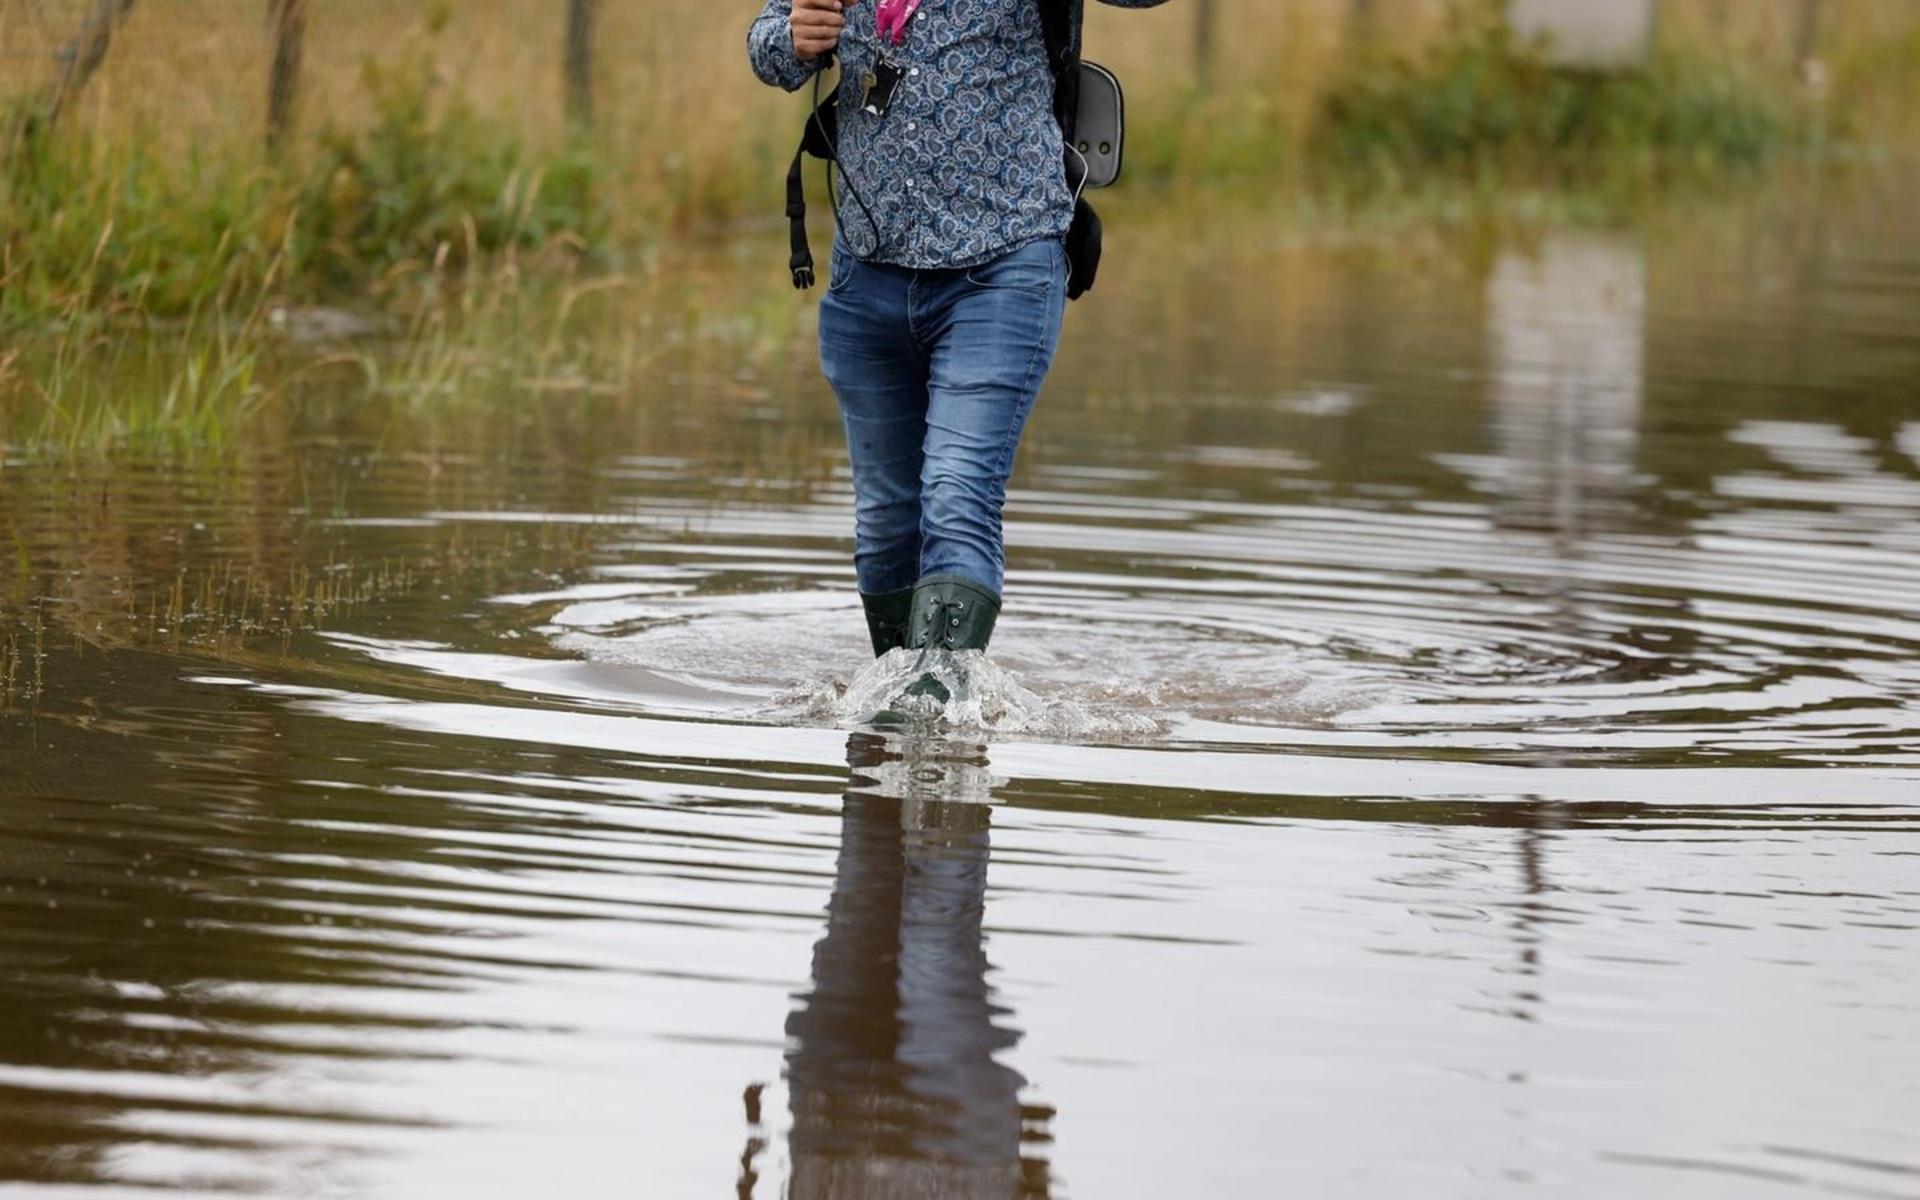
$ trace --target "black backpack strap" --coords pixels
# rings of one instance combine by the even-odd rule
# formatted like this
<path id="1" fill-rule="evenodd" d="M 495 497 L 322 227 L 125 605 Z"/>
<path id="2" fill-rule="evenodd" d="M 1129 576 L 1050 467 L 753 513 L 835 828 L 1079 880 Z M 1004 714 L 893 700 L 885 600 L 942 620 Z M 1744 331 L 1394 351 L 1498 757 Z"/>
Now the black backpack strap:
<path id="1" fill-rule="evenodd" d="M 1055 114 L 1066 138 L 1071 139 L 1077 120 L 1079 105 L 1079 68 L 1083 43 L 1084 0 L 1039 0 L 1043 30 L 1055 83 Z M 1103 252 L 1103 227 L 1097 212 L 1081 193 L 1089 166 L 1081 156 L 1070 152 L 1065 155 L 1065 168 L 1068 185 L 1076 198 L 1075 210 L 1065 243 L 1069 267 L 1067 295 L 1070 300 L 1077 300 L 1094 286 Z"/>
<path id="2" fill-rule="evenodd" d="M 1080 59 L 1083 40 L 1084 0 L 1039 0 L 1044 39 L 1055 84 L 1055 114 L 1064 131 L 1072 129 L 1078 105 L 1078 81 L 1076 69 Z"/>
<path id="3" fill-rule="evenodd" d="M 803 136 L 792 161 L 786 182 L 786 214 L 789 221 L 791 253 L 789 265 L 795 289 L 805 290 L 812 287 L 817 279 L 806 227 L 807 206 L 804 189 L 803 164 L 807 155 L 831 161 L 837 141 L 837 101 L 839 90 L 837 86 L 808 118 Z"/>
<path id="4" fill-rule="evenodd" d="M 807 208 L 804 193 L 803 166 L 805 151 L 797 149 L 786 180 L 786 213 L 790 226 L 791 253 L 789 266 L 795 288 L 801 290 L 811 288 L 815 282 L 815 270 L 806 227 Z"/>

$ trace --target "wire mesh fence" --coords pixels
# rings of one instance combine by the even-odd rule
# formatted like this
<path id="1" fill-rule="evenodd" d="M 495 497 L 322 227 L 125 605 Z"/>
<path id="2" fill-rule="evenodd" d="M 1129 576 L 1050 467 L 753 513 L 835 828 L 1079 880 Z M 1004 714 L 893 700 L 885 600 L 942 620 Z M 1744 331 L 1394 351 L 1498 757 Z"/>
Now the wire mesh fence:
<path id="1" fill-rule="evenodd" d="M 483 114 L 511 122 L 530 138 L 547 139 L 590 119 L 616 138 L 633 139 L 669 127 L 686 143 L 754 134 L 772 111 L 772 102 L 752 98 L 739 47 L 755 2 L 672 4 L 647 0 L 230 0 L 0 0 L 0 105 L 18 106 L 65 96 L 74 122 L 190 142 L 355 122 L 367 114 L 366 65 L 408 53 L 428 55 L 445 90 Z M 1128 71 L 1130 89 L 1147 101 L 1166 93 L 1215 88 L 1308 96 L 1344 46 L 1425 38 L 1464 0 L 1183 0 L 1149 12 L 1121 13 L 1093 5 L 1091 44 L 1101 57 Z M 1664 0 L 1658 6 L 1657 33 L 1792 70 L 1824 51 L 1912 36 L 1920 24 L 1920 0 Z M 1591 0 L 1567 0 L 1568 9 L 1592 9 Z"/>
<path id="2" fill-rule="evenodd" d="M 655 84 L 673 78 L 695 58 L 718 63 L 723 44 L 738 42 L 736 22 L 679 20 L 666 5 L 602 5 L 596 0 L 463 0 L 457 5 L 411 0 L 0 0 L 0 103 L 18 103 L 56 92 L 78 63 L 98 60 L 86 81 L 82 119 L 96 127 L 166 132 L 185 137 L 220 136 L 250 125 L 254 132 L 352 121 L 366 112 L 364 67 L 407 54 L 430 54 L 442 87 L 488 115 L 511 119 L 531 134 L 544 135 L 563 127 L 568 110 L 584 119 L 600 93 L 616 91 L 637 110 L 659 99 Z"/>

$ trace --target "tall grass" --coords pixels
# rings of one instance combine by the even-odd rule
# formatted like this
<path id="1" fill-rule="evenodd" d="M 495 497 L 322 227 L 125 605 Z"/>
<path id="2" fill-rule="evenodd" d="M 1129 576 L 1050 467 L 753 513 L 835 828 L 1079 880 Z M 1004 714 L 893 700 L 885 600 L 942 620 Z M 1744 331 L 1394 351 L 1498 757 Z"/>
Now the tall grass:
<path id="1" fill-rule="evenodd" d="M 597 158 L 578 141 L 534 153 L 517 129 L 479 116 L 461 93 L 436 105 L 433 82 L 436 65 L 429 44 L 416 40 L 394 60 L 367 59 L 360 73 L 373 117 L 363 129 L 325 125 L 316 150 L 293 172 L 288 236 L 304 273 L 335 285 L 360 282 L 368 272 L 410 263 L 476 260 L 483 250 L 557 247 L 571 241 L 579 250 L 600 241 L 606 222 L 596 200 Z"/>
<path id="2" fill-rule="evenodd" d="M 145 452 L 216 452 L 224 448 L 267 394 L 260 375 L 265 346 L 251 328 L 196 314 L 156 337 L 129 337 L 110 317 L 76 309 L 53 332 L 34 341 L 35 354 L 0 356 L 0 447 L 21 447 L 68 456 L 97 457 L 126 447 Z"/>
<path id="3" fill-rule="evenodd" d="M 0 245 L 0 327 L 30 325 L 71 310 L 171 317 L 206 310 L 249 314 L 265 292 L 304 300 L 333 291 L 400 291 L 409 277 L 503 253 L 579 254 L 603 240 L 607 227 L 595 188 L 597 158 L 580 144 L 535 149 L 517 126 L 479 115 L 463 96 L 441 85 L 437 24 L 427 21 L 383 56 L 364 59 L 357 72 L 369 115 L 355 127 L 327 119 L 300 153 L 276 160 L 232 139 L 179 148 L 161 132 L 88 121 L 76 128 L 38 129 L 14 143 L 0 173 L 0 211 L 10 235 Z"/>

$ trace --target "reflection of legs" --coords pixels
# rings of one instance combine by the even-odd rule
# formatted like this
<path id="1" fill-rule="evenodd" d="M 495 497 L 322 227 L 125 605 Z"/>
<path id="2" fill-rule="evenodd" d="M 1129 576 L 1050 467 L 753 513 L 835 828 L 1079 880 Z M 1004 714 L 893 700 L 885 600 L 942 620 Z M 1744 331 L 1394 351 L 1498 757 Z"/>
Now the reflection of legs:
<path id="1" fill-rule="evenodd" d="M 1017 1044 L 1017 1034 L 995 1025 L 982 928 L 989 856 L 988 806 L 912 800 L 902 807 L 905 877 L 901 895 L 898 984 L 900 1035 L 895 1058 L 907 1071 L 904 1084 L 918 1100 L 945 1109 L 948 1117 L 929 1144 L 930 1151 L 966 1162 L 1014 1167 L 1019 1157 L 1021 1076 L 993 1057 Z"/>
<path id="2" fill-rule="evenodd" d="M 912 587 L 918 576 L 922 515 L 920 489 L 926 428 L 928 365 L 909 328 L 907 305 L 912 273 L 858 262 L 845 265 L 845 281 L 823 298 L 820 316 L 821 364 L 840 404 L 847 437 L 856 502 L 856 568 L 861 592 L 871 597 Z"/>
<path id="3" fill-rule="evenodd" d="M 898 802 L 849 795 L 843 807 L 840 848 L 825 936 L 814 947 L 813 986 L 804 1004 L 788 1021 L 788 1032 L 794 1042 L 788 1063 L 798 1104 L 800 1081 L 821 1084 L 817 1097 L 825 1099 L 878 1086 L 891 1068 L 896 1042 L 898 924 L 903 878 Z"/>
<path id="4" fill-rule="evenodd" d="M 983 805 L 897 800 L 849 792 L 843 807 L 841 849 L 825 935 L 815 948 L 812 989 L 788 1022 L 787 1076 L 793 1113 L 790 1196 L 795 1200 L 931 1195 L 961 1198 L 1044 1194 L 1045 1165 L 1021 1163 L 1021 1076 L 994 1058 L 1019 1040 L 1016 1032 L 996 1024 L 982 939 L 990 809 Z M 849 749 L 857 770 L 871 768 L 886 749 L 882 740 L 858 734 Z"/>

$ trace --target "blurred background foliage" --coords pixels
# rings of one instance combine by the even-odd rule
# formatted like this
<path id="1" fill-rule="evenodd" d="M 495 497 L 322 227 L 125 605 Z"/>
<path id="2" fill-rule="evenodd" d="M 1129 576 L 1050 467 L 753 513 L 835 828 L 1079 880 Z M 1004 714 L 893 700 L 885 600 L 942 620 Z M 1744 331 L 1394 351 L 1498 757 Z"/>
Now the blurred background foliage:
<path id="1" fill-rule="evenodd" d="M 0 328 L 77 310 L 170 315 L 247 310 L 266 296 L 306 300 L 352 292 L 406 305 L 438 294 L 435 281 L 469 266 L 630 269 L 670 240 L 777 218 L 779 170 L 796 134 L 803 101 L 757 85 L 744 67 L 743 32 L 757 6 L 562 3 L 558 0 L 325 0 L 0 0 L 0 99 L 7 156 L 0 180 Z M 1142 13 L 1092 6 L 1090 52 L 1123 73 L 1132 105 L 1131 192 L 1235 190 L 1300 209 L 1390 204 L 1436 192 L 1486 203 L 1547 188 L 1625 203 L 1649 189 L 1742 172 L 1783 157 L 1845 158 L 1883 152 L 1906 137 L 1920 79 L 1920 6 L 1909 0 L 1664 0 L 1648 68 L 1619 75 L 1549 69 L 1538 46 L 1512 37 L 1491 0 L 1184 0 Z M 98 63 L 81 88 L 60 89 L 62 74 L 91 55 Z M 290 17 L 297 74 L 286 84 Z M 285 124 L 269 138 L 269 112 Z"/>

